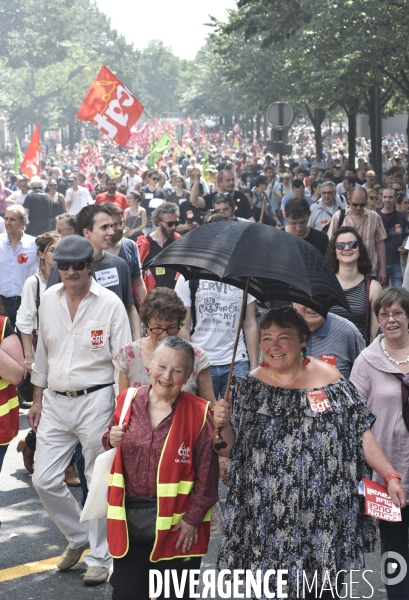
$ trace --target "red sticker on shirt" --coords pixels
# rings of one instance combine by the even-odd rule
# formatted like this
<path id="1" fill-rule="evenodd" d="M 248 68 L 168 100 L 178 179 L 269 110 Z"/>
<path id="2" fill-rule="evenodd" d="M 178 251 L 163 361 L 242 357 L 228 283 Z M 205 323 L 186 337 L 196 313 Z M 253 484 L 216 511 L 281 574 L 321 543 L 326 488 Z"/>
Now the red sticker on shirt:
<path id="1" fill-rule="evenodd" d="M 320 358 L 320 360 L 328 363 L 334 366 L 336 366 L 337 362 L 337 357 L 334 355 L 326 354 L 322 354 Z"/>
<path id="2" fill-rule="evenodd" d="M 91 346 L 92 350 L 98 350 L 103 348 L 104 344 L 103 330 L 91 330 Z"/>
<path id="3" fill-rule="evenodd" d="M 322 219 L 321 221 L 321 225 L 324 226 L 327 224 L 328 224 L 328 220 L 326 219 Z"/>
<path id="4" fill-rule="evenodd" d="M 322 390 L 318 390 L 307 392 L 307 397 L 310 403 L 311 409 L 314 413 L 327 411 L 331 409 L 331 407 L 326 394 L 325 390 L 321 389 Z"/>

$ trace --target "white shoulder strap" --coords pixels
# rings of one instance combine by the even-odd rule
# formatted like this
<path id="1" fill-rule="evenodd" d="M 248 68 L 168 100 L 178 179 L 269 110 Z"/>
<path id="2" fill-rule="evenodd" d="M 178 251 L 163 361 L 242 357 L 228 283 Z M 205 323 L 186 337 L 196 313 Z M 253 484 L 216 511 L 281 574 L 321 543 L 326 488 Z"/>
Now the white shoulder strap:
<path id="1" fill-rule="evenodd" d="M 140 388 L 136 388 L 130 387 L 127 391 L 125 399 L 120 418 L 118 425 L 122 425 L 124 419 L 128 411 L 130 405 L 137 393 Z"/>

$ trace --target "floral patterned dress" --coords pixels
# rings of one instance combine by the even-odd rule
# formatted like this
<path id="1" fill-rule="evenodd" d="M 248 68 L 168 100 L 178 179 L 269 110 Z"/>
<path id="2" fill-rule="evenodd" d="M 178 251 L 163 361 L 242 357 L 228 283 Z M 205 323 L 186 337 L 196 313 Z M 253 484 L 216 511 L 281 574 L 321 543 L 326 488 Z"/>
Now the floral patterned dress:
<path id="1" fill-rule="evenodd" d="M 131 387 L 137 387 L 145 385 L 150 385 L 151 380 L 149 371 L 144 365 L 141 353 L 141 340 L 137 340 L 122 347 L 113 359 L 113 364 L 127 376 Z M 195 357 L 193 371 L 187 382 L 183 387 L 182 390 L 195 395 L 197 394 L 197 379 L 199 372 L 212 365 L 205 351 L 193 344 Z"/>
<path id="2" fill-rule="evenodd" d="M 302 569 L 310 582 L 316 570 L 319 585 L 323 581 L 326 570 L 333 584 L 336 572 L 342 569 L 361 569 L 364 565 L 364 551 L 373 551 L 376 536 L 373 521 L 364 515 L 363 497 L 358 495 L 358 484 L 362 477 L 370 477 L 370 471 L 365 461 L 362 444 L 362 434 L 375 422 L 375 417 L 360 398 L 355 387 L 343 378 L 321 389 L 325 391 L 330 407 L 322 412 L 313 412 L 305 390 L 286 389 L 267 385 L 249 374 L 233 376 L 231 394 L 233 404 L 232 425 L 235 437 L 231 458 L 223 537 L 218 560 L 218 569 L 249 569 L 254 573 L 259 569 L 264 573 L 269 569 L 288 569 L 289 598 L 296 597 L 297 570 L 302 582 Z M 277 583 L 271 578 L 272 591 Z"/>

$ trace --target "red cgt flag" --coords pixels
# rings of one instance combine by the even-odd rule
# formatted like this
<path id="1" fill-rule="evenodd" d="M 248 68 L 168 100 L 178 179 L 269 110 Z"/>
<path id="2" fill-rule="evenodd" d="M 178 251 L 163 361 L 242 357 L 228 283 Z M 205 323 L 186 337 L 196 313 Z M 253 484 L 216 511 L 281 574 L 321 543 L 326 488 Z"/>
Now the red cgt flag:
<path id="1" fill-rule="evenodd" d="M 32 137 L 29 145 L 27 149 L 23 160 L 19 167 L 21 172 L 31 178 L 32 177 L 40 174 L 40 139 L 39 124 L 37 123 Z"/>
<path id="2" fill-rule="evenodd" d="M 131 136 L 131 129 L 140 117 L 144 109 L 142 105 L 106 66 L 103 66 L 91 86 L 76 116 L 78 120 L 93 122 L 102 133 L 122 146 L 126 146 Z"/>

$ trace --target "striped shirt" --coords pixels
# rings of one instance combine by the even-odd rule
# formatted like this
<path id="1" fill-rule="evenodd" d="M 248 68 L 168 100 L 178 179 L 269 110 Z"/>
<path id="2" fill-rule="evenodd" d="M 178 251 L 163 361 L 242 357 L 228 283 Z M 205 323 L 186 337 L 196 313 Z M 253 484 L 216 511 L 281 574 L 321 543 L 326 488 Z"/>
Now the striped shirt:
<path id="1" fill-rule="evenodd" d="M 366 278 L 364 277 L 362 281 L 352 288 L 344 289 L 344 292 L 351 309 L 351 313 L 342 306 L 338 305 L 331 307 L 330 312 L 338 315 L 346 319 L 351 322 L 357 327 L 361 334 L 365 337 L 366 321 L 366 303 L 367 287 Z"/>
<path id="2" fill-rule="evenodd" d="M 341 226 L 347 226 L 354 227 L 361 236 L 368 252 L 373 268 L 373 274 L 375 274 L 378 261 L 376 250 L 376 243 L 386 239 L 387 235 L 381 217 L 374 211 L 364 208 L 364 214 L 358 226 L 355 225 L 350 214 L 350 207 L 347 206 L 344 220 Z M 328 235 L 330 239 L 338 227 L 338 223 L 340 218 L 340 210 L 333 215 L 328 232 Z"/>
<path id="3" fill-rule="evenodd" d="M 335 314 L 328 313 L 327 318 L 318 329 L 311 334 L 311 337 L 307 344 L 307 354 L 315 358 L 320 359 L 335 365 L 345 378 L 349 378 L 354 362 L 360 353 L 365 349 L 366 345 L 363 337 L 353 323 Z"/>

